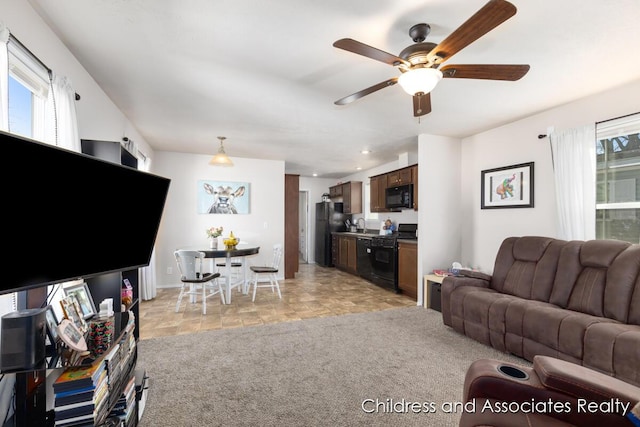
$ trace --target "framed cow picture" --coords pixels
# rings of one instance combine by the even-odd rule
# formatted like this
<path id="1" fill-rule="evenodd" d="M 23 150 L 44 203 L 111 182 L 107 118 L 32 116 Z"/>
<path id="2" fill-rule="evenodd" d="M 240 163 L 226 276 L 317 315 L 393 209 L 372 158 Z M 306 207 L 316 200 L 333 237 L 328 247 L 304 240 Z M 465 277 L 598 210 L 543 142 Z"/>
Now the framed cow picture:
<path id="1" fill-rule="evenodd" d="M 199 180 L 197 191 L 198 214 L 248 214 L 250 211 L 250 184 L 245 182 L 210 181 L 206 180 Z"/>

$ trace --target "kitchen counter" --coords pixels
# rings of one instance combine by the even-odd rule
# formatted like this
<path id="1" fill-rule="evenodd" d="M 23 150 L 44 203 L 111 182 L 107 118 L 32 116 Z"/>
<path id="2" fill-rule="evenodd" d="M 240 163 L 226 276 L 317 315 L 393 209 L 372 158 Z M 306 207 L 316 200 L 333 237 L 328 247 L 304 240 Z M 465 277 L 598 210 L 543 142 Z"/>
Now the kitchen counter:
<path id="1" fill-rule="evenodd" d="M 359 232 L 352 232 L 346 231 L 344 232 L 332 232 L 332 234 L 337 235 L 349 236 L 358 237 L 371 238 L 378 235 L 378 233 L 376 232 L 367 233 Z"/>
<path id="2" fill-rule="evenodd" d="M 367 238 L 371 238 L 379 235 L 379 233 L 377 232 L 364 233 L 360 232 L 352 232 L 346 231 L 344 232 L 332 232 L 332 234 L 337 235 L 349 236 Z M 419 243 L 417 239 L 405 239 L 399 238 L 398 237 L 397 242 L 402 242 L 415 244 Z"/>

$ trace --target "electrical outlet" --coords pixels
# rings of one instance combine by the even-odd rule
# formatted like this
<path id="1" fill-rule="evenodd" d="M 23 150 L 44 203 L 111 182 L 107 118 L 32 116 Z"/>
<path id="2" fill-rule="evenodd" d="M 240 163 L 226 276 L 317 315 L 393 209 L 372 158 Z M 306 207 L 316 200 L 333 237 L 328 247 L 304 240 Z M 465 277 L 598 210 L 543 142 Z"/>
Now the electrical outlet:
<path id="1" fill-rule="evenodd" d="M 173 270 L 172 267 L 167 267 L 167 274 L 169 275 L 173 274 Z"/>

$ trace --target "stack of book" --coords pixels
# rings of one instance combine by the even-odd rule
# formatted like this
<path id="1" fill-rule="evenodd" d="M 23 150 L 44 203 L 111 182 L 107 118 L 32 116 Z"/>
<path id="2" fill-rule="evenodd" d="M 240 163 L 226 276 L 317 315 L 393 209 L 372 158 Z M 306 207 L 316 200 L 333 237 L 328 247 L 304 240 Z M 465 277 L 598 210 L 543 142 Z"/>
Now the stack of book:
<path id="1" fill-rule="evenodd" d="M 114 407 L 109 415 L 110 417 L 117 417 L 120 421 L 120 425 L 124 426 L 128 426 L 137 424 L 136 405 L 136 396 L 135 377 L 132 376 L 120 396 Z"/>
<path id="2" fill-rule="evenodd" d="M 108 383 L 104 360 L 98 359 L 92 365 L 71 367 L 64 370 L 62 374 L 57 378 L 53 385 L 55 422 L 55 427 L 64 427 L 92 425 L 99 419 L 104 417 L 108 406 Z"/>
<path id="3" fill-rule="evenodd" d="M 106 369 L 108 373 L 109 383 L 112 387 L 116 384 L 120 376 L 121 366 L 121 359 L 120 344 L 116 343 L 109 351 L 104 357 Z"/>

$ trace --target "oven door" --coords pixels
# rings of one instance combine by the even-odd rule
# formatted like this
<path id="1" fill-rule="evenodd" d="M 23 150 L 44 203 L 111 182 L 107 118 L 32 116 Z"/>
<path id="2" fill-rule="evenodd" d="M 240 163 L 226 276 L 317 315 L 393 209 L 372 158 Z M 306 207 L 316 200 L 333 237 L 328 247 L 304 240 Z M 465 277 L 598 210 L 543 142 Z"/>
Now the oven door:
<path id="1" fill-rule="evenodd" d="M 371 271 L 373 282 L 379 285 L 390 288 L 397 292 L 396 268 L 397 258 L 397 254 L 394 247 L 377 246 L 371 245 Z"/>

